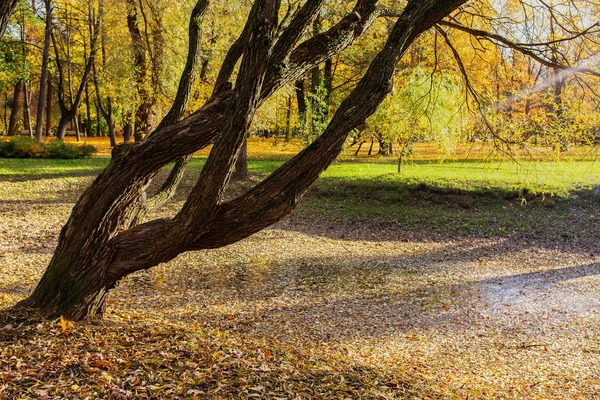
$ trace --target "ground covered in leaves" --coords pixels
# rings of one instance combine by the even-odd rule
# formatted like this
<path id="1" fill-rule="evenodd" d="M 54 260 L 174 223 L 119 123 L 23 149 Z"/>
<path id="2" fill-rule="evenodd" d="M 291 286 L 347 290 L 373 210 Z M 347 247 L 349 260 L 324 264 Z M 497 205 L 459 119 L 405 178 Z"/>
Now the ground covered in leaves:
<path id="1" fill-rule="evenodd" d="M 61 320 L 39 322 L 30 315 L 20 315 L 9 308 L 31 291 L 49 261 L 61 227 L 78 195 L 93 179 L 94 173 L 72 171 L 63 175 L 6 175 L 0 183 L 0 399 L 36 398 L 113 399 L 329 398 L 333 399 L 416 398 L 547 398 L 600 399 L 600 264 L 598 223 L 600 208 L 594 191 L 556 201 L 548 208 L 531 201 L 474 198 L 465 209 L 464 195 L 451 192 L 406 197 L 405 204 L 389 205 L 393 218 L 363 219 L 338 212 L 344 202 L 334 202 L 319 189 L 287 220 L 242 242 L 223 249 L 183 254 L 172 262 L 127 278 L 113 293 L 104 322 L 77 323 Z M 462 233 L 439 229 L 416 216 L 408 227 L 398 215 L 416 210 L 409 204 L 414 201 L 448 219 L 473 215 L 523 221 L 530 214 L 545 212 L 529 230 L 508 225 L 502 231 Z M 184 199 L 182 195 L 153 217 L 174 213 Z M 193 185 L 193 173 L 185 180 L 182 194 Z"/>

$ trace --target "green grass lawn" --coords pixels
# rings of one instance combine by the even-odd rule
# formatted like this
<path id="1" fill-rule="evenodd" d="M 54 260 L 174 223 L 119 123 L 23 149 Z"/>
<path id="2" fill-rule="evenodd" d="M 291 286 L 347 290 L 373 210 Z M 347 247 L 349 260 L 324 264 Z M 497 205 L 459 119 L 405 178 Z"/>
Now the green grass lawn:
<path id="1" fill-rule="evenodd" d="M 318 185 L 321 189 L 349 187 L 359 191 L 362 186 L 367 193 L 374 188 L 409 190 L 426 185 L 431 189 L 484 194 L 495 194 L 501 197 L 511 197 L 521 195 L 543 195 L 564 197 L 575 191 L 587 189 L 600 184 L 600 163 L 591 161 L 555 162 L 525 162 L 521 163 L 507 162 L 452 162 L 439 163 L 424 162 L 405 165 L 401 174 L 397 173 L 395 164 L 356 162 L 342 162 L 334 164 L 323 174 Z M 4 159 L 0 159 L 0 178 L 7 179 L 11 177 L 28 175 L 47 177 L 98 173 L 108 164 L 108 158 L 92 158 L 80 160 Z M 251 160 L 249 164 L 250 171 L 263 177 L 274 171 L 283 162 L 275 161 Z M 198 171 L 203 164 L 205 159 L 195 159 L 190 167 Z"/>
<path id="2" fill-rule="evenodd" d="M 443 162 L 431 162 L 411 163 L 404 166 L 402 174 L 398 174 L 394 163 L 341 162 L 333 164 L 316 183 L 300 206 L 300 211 L 312 215 L 334 218 L 353 218 L 378 222 L 393 222 L 402 224 L 406 229 L 466 234 L 500 235 L 536 230 L 558 235 L 565 233 L 565 224 L 583 212 L 594 213 L 596 195 L 594 188 L 600 185 L 600 165 L 592 161 L 568 162 Z M 42 160 L 0 159 L 0 180 L 26 181 L 30 180 L 93 177 L 109 162 L 105 157 L 81 160 Z M 251 173 L 262 179 L 281 165 L 281 161 L 250 160 L 249 167 Z M 192 161 L 190 175 L 197 174 L 204 162 L 203 157 Z M 28 196 L 23 192 L 19 196 Z"/>

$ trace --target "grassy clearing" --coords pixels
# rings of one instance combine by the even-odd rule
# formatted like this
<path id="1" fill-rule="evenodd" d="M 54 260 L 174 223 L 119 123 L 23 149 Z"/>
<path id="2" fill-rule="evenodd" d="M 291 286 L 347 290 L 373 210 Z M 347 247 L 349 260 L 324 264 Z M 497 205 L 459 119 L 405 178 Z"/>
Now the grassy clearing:
<path id="1" fill-rule="evenodd" d="M 599 195 L 597 188 L 600 184 L 600 165 L 593 161 L 547 162 L 413 162 L 405 166 L 402 174 L 397 174 L 395 164 L 342 161 L 332 165 L 316 183 L 300 206 L 303 212 L 315 216 L 325 216 L 329 218 L 350 218 L 377 223 L 393 222 L 401 224 L 405 229 L 458 234 L 508 235 L 532 231 L 554 235 L 573 235 L 569 220 L 584 215 Z M 104 158 L 81 160 L 0 160 L 0 179 L 22 181 L 53 178 L 62 179 L 86 177 L 90 180 L 109 162 Z M 283 163 L 279 160 L 250 160 L 249 168 L 255 179 L 263 179 Z M 196 177 L 206 159 L 197 158 L 191 163 L 189 175 Z M 30 194 L 21 190 L 15 193 L 16 197 L 29 198 Z M 550 211 L 555 218 L 546 218 Z"/>
<path id="2" fill-rule="evenodd" d="M 596 166 L 593 162 L 528 164 L 528 168 L 506 163 L 417 163 L 406 166 L 403 176 L 396 174 L 394 164 L 343 162 L 332 164 L 291 217 L 274 227 L 227 248 L 183 254 L 171 262 L 127 278 L 113 293 L 104 323 L 61 324 L 59 320 L 30 324 L 7 309 L 31 291 L 51 258 L 58 234 L 78 196 L 107 163 L 108 159 L 72 160 L 0 160 L 0 398 L 186 398 L 306 398 L 341 399 L 554 398 L 594 399 L 600 391 L 600 320 L 600 258 L 597 254 L 599 208 L 593 188 L 598 184 Z M 195 158 L 178 197 L 150 218 L 168 217 L 178 210 L 205 160 Z M 257 180 L 274 170 L 282 161 L 252 160 L 250 168 Z M 525 189 L 532 194 L 524 203 Z"/>

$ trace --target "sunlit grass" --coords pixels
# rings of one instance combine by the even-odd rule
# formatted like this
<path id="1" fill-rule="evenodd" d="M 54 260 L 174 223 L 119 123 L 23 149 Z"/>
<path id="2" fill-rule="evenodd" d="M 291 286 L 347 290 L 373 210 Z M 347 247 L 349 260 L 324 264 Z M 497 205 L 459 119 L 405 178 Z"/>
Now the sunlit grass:
<path id="1" fill-rule="evenodd" d="M 334 186 L 360 184 L 366 188 L 373 187 L 410 187 L 422 184 L 439 189 L 454 189 L 469 192 L 524 192 L 535 195 L 566 196 L 570 192 L 600 185 L 600 164 L 594 161 L 532 162 L 514 162 L 510 161 L 476 162 L 451 161 L 443 162 L 409 162 L 404 166 L 401 174 L 397 173 L 397 166 L 393 163 L 369 162 L 365 161 L 357 162 L 342 161 L 332 165 L 324 172 L 318 185 Z M 92 158 L 80 160 L 0 159 L 0 178 L 17 175 L 39 175 L 82 174 L 87 172 L 91 175 L 99 173 L 108 163 L 108 158 Z M 284 162 L 284 161 L 252 159 L 249 162 L 250 171 L 264 178 Z M 191 168 L 198 171 L 204 163 L 204 158 L 200 157 L 193 160 Z"/>

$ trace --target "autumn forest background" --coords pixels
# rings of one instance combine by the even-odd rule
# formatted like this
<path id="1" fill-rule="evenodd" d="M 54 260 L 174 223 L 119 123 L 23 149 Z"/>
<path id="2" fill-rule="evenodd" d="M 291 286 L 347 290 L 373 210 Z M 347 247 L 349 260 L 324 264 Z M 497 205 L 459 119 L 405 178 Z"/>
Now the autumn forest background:
<path id="1" fill-rule="evenodd" d="M 535 5 L 507 2 L 477 2 L 435 31 L 429 31 L 416 42 L 398 67 L 395 91 L 375 115 L 351 136 L 349 144 L 366 153 L 383 155 L 408 153 L 415 142 L 434 142 L 439 155 L 450 155 L 461 143 L 492 142 L 502 151 L 523 144 L 566 150 L 572 145 L 593 145 L 599 133 L 597 106 L 598 74 L 586 67 L 597 64 L 598 43 L 596 3 Z M 112 143 L 141 139 L 160 123 L 172 104 L 186 60 L 188 41 L 188 19 L 195 2 L 133 1 L 56 1 L 51 3 L 48 72 L 48 91 L 41 87 L 44 40 L 48 15 L 43 1 L 19 2 L 2 43 L 0 87 L 3 107 L 1 126 L 4 135 L 20 134 L 38 138 L 56 136 L 111 137 Z M 251 136 L 296 139 L 308 144 L 322 132 L 333 112 L 363 74 L 394 21 L 382 18 L 353 46 L 277 92 L 260 110 L 251 128 Z M 221 65 L 230 46 L 240 33 L 251 2 L 243 1 L 214 1 L 201 22 L 201 60 L 187 110 L 197 110 L 210 96 Z M 353 7 L 351 2 L 330 1 L 305 35 L 326 31 Z M 300 2 L 289 1 L 285 11 L 290 17 Z M 375 149 L 369 149 L 372 140 L 376 142 Z"/>

